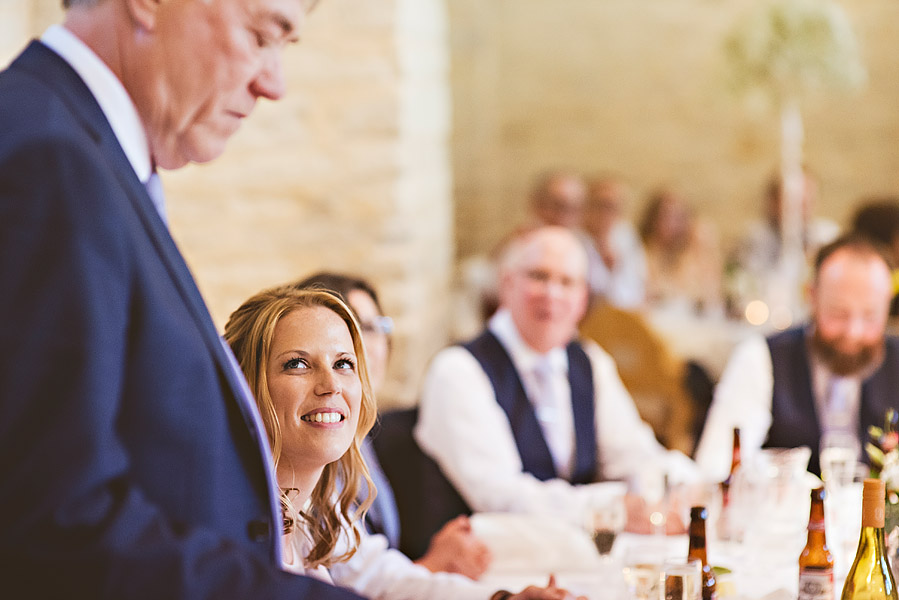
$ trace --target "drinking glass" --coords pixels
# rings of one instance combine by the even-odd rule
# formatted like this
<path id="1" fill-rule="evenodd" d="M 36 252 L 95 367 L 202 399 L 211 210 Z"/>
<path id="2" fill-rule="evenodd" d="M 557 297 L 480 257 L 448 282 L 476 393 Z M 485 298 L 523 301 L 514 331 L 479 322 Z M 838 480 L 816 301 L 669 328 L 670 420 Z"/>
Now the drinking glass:
<path id="1" fill-rule="evenodd" d="M 860 444 L 856 436 L 839 432 L 828 432 L 823 435 L 820 445 L 820 463 L 822 479 L 827 487 L 834 489 L 844 486 L 853 482 L 857 473 L 860 451 Z"/>
<path id="2" fill-rule="evenodd" d="M 660 576 L 660 584 L 663 595 L 663 600 L 700 600 L 702 578 L 701 563 L 698 559 L 685 562 L 666 562 L 663 566 Z"/>
<path id="3" fill-rule="evenodd" d="M 665 555 L 664 546 L 660 544 L 637 544 L 628 547 L 626 551 L 623 571 L 630 600 L 661 600 L 663 588 L 661 580 Z"/>
<path id="4" fill-rule="evenodd" d="M 608 559 L 617 536 L 625 527 L 627 518 L 625 500 L 626 489 L 624 485 L 612 487 L 613 484 L 605 484 L 603 494 L 590 497 L 587 502 L 586 520 L 585 524 L 599 554 L 604 559 Z"/>

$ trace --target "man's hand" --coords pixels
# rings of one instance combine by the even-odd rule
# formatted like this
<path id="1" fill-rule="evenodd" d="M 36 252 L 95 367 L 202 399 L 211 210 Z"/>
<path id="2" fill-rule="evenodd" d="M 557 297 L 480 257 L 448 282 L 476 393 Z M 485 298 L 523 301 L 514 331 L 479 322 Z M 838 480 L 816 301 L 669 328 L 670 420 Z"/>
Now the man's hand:
<path id="1" fill-rule="evenodd" d="M 624 498 L 627 510 L 627 523 L 625 528 L 626 532 L 641 534 L 650 534 L 655 532 L 653 520 L 654 513 L 656 518 L 662 517 L 667 535 L 678 535 L 686 532 L 686 527 L 676 506 L 668 505 L 651 510 L 643 498 L 637 495 L 629 494 Z"/>
<path id="2" fill-rule="evenodd" d="M 546 587 L 529 586 L 517 594 L 507 595 L 505 600 L 575 600 L 575 598 L 571 593 L 564 589 L 556 586 L 554 575 L 550 575 L 548 583 Z M 586 598 L 581 596 L 576 598 L 576 600 L 586 600 Z"/>
<path id="3" fill-rule="evenodd" d="M 445 524 L 432 538 L 428 549 L 424 556 L 415 562 L 427 568 L 433 572 L 443 572 L 458 573 L 475 580 L 479 579 L 487 569 L 492 561 L 492 557 L 488 548 L 472 531 L 470 520 L 465 516 L 459 516 Z"/>

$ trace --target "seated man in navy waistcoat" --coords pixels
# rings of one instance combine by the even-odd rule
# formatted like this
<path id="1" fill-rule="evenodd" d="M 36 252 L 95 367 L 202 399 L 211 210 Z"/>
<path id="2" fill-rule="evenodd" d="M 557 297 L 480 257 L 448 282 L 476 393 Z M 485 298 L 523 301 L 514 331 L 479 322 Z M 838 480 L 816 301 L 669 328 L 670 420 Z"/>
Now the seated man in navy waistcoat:
<path id="1" fill-rule="evenodd" d="M 733 427 L 740 427 L 742 456 L 749 457 L 761 447 L 809 447 L 812 452 L 808 470 L 820 476 L 820 450 L 836 438 L 852 445 L 861 460 L 869 425 L 882 426 L 887 408 L 899 408 L 899 339 L 885 333 L 893 287 L 890 257 L 875 243 L 857 235 L 844 236 L 823 247 L 816 257 L 810 298 L 812 313 L 810 323 L 763 338 L 759 336 L 748 339 L 736 348 L 720 379 L 697 452 L 697 462 L 711 477 L 724 478 L 730 465 Z"/>
<path id="2" fill-rule="evenodd" d="M 587 256 L 582 243 L 566 228 L 545 226 L 524 234 L 510 242 L 500 263 L 500 307 L 482 334 L 464 345 L 445 348 L 434 358 L 426 376 L 415 435 L 419 444 L 438 464 L 473 511 L 506 511 L 556 514 L 575 519 L 586 498 L 620 488 L 599 482 L 607 480 L 660 480 L 666 474 L 673 480 L 691 480 L 698 474 L 694 464 L 683 454 L 663 448 L 641 418 L 621 381 L 612 358 L 592 341 L 577 339 L 577 325 L 587 309 Z M 636 527 L 641 505 L 632 498 L 628 503 L 630 523 Z"/>

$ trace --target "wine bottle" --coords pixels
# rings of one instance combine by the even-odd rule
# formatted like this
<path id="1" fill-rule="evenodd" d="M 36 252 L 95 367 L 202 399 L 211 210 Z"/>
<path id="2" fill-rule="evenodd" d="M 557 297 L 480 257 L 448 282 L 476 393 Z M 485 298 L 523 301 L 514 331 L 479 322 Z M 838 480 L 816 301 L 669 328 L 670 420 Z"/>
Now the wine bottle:
<path id="1" fill-rule="evenodd" d="M 878 479 L 865 479 L 863 486 L 862 517 L 860 538 L 857 553 L 845 581 L 841 596 L 841 600 L 877 600 L 886 599 L 899 600 L 893 575 L 886 555 L 884 533 L 885 488 L 883 481 Z"/>
<path id="2" fill-rule="evenodd" d="M 701 585 L 702 595 L 702 600 L 717 600 L 716 583 L 715 575 L 707 560 L 706 535 L 706 523 L 708 512 L 705 506 L 693 506 L 691 510 L 691 520 L 689 528 L 689 541 L 688 560 L 700 560 L 702 567 L 702 581 Z"/>
<path id="3" fill-rule="evenodd" d="M 825 490 L 822 486 L 811 491 L 811 500 L 807 542 L 799 557 L 799 587 L 798 600 L 833 600 L 834 596 L 833 581 L 834 558 L 826 543 L 824 503 Z"/>

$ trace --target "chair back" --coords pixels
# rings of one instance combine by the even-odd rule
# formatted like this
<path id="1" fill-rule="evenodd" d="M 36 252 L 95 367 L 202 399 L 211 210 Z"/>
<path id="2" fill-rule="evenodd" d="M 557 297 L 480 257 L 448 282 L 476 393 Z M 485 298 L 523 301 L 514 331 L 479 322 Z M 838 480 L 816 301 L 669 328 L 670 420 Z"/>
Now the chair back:
<path id="1" fill-rule="evenodd" d="M 471 515 L 470 509 L 451 483 L 445 477 L 437 464 L 420 449 L 412 434 L 418 415 L 418 408 L 383 412 L 372 436 L 374 446 L 383 470 L 393 489 L 400 517 L 400 551 L 414 559 L 421 557 L 427 550 L 431 538 L 445 523 L 461 514 Z"/>
<path id="2" fill-rule="evenodd" d="M 689 455 L 695 445 L 694 410 L 693 403 L 685 388 L 685 363 L 672 354 L 662 339 L 651 327 L 640 313 L 620 309 L 603 302 L 591 309 L 580 325 L 580 335 L 594 340 L 614 358 L 623 383 L 632 397 L 641 416 L 654 430 L 658 439 L 669 448 L 682 450 Z"/>

